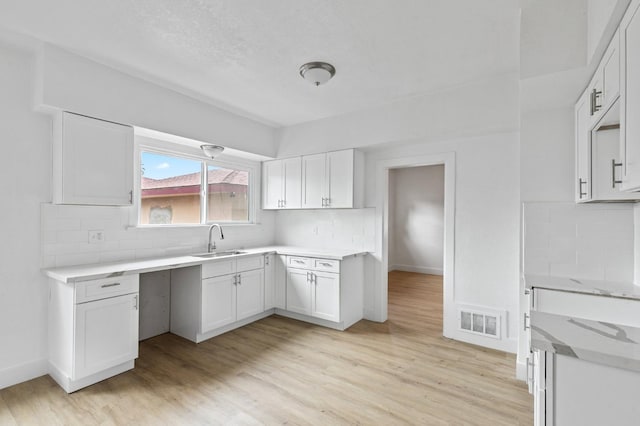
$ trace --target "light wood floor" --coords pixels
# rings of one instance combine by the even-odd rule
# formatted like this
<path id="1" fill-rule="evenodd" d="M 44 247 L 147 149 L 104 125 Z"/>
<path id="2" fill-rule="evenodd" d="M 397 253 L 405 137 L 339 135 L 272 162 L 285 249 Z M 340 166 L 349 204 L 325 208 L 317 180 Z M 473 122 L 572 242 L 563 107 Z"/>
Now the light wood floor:
<path id="1" fill-rule="evenodd" d="M 449 424 L 505 425 L 533 424 L 532 401 L 524 384 L 514 379 L 515 356 L 442 338 L 442 282 L 441 277 L 392 271 L 389 282 L 389 320 L 384 324 L 362 321 L 345 332 L 339 332 L 276 316 L 268 318 L 197 345 L 168 333 L 140 343 L 140 356 L 133 370 L 67 396 L 47 375 L 0 391 L 0 425 L 27 424 L 55 425 L 192 424 L 390 425 L 401 424 L 432 425 Z"/>

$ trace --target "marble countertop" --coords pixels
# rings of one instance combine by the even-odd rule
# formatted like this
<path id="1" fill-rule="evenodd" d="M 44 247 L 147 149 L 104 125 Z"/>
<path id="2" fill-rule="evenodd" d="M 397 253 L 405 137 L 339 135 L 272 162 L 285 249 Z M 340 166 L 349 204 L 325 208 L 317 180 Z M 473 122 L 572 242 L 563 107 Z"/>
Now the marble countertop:
<path id="1" fill-rule="evenodd" d="M 107 263 L 103 263 L 61 267 L 42 269 L 46 276 L 65 283 L 118 276 L 129 274 L 143 273 L 176 268 L 192 266 L 208 262 L 214 262 L 218 260 L 227 259 L 231 256 L 212 258 L 201 258 L 190 255 L 182 255 L 180 256 L 144 259 Z M 266 247 L 240 249 L 244 253 L 232 256 L 240 257 L 269 253 L 275 253 L 285 255 L 304 256 L 336 260 L 342 260 L 347 257 L 367 254 L 365 252 L 350 250 L 314 249 L 286 246 L 270 246 Z"/>
<path id="2" fill-rule="evenodd" d="M 600 280 L 591 280 L 562 277 L 530 275 L 524 275 L 525 287 L 526 289 L 538 288 L 577 293 L 589 294 L 612 297 L 631 299 L 640 299 L 640 286 L 637 286 L 630 282 L 615 282 Z"/>
<path id="3" fill-rule="evenodd" d="M 560 315 L 540 312 L 531 311 L 531 347 L 537 349 L 596 363 L 640 372 L 640 328 Z"/>

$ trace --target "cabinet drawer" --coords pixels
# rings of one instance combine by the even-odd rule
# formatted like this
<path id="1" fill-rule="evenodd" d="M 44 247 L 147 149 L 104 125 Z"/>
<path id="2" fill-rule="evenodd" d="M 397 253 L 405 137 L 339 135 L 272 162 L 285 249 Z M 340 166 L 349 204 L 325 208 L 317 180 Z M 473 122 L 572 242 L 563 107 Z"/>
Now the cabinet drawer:
<path id="1" fill-rule="evenodd" d="M 299 257 L 289 256 L 288 258 L 287 265 L 291 267 L 298 268 L 312 268 L 312 263 L 313 259 L 304 257 Z"/>
<path id="2" fill-rule="evenodd" d="M 340 263 L 338 260 L 318 259 L 313 259 L 313 264 L 312 266 L 314 270 L 321 271 L 334 272 L 339 273 L 340 267 Z"/>
<path id="3" fill-rule="evenodd" d="M 256 256 L 244 257 L 240 257 L 236 259 L 237 265 L 237 272 L 248 271 L 248 270 L 259 269 L 264 267 L 264 255 L 258 255 Z"/>
<path id="4" fill-rule="evenodd" d="M 638 314 L 640 310 L 640 301 L 636 300 L 594 295 L 539 289 L 534 289 L 534 310 L 536 311 L 604 322 L 640 327 L 640 318 Z"/>
<path id="5" fill-rule="evenodd" d="M 202 279 L 224 275 L 236 273 L 236 259 L 228 259 L 226 260 L 221 260 L 206 262 L 202 264 Z"/>
<path id="6" fill-rule="evenodd" d="M 96 300 L 108 298 L 127 294 L 139 292 L 139 274 L 134 274 L 110 278 L 77 282 L 75 286 L 75 304 Z"/>

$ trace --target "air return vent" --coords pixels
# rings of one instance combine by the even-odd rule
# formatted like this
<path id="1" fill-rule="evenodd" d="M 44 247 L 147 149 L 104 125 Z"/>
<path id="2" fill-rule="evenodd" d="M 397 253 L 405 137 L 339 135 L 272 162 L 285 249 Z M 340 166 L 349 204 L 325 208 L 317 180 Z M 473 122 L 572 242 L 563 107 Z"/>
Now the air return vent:
<path id="1" fill-rule="evenodd" d="M 499 339 L 501 338 L 501 322 L 502 314 L 498 311 L 493 311 L 482 308 L 463 307 L 459 309 L 458 321 L 459 329 L 462 331 Z"/>

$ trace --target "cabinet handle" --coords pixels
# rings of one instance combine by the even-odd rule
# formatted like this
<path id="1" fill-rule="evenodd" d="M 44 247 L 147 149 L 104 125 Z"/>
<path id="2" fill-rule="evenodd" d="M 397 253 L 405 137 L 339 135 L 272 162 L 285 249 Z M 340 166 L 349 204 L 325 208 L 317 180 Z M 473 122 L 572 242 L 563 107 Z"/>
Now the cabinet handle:
<path id="1" fill-rule="evenodd" d="M 138 295 L 135 295 L 134 298 L 135 303 L 134 305 L 134 309 L 137 310 L 138 310 Z"/>
<path id="2" fill-rule="evenodd" d="M 587 181 L 580 178 L 579 179 L 579 198 L 582 199 L 584 195 L 585 197 L 587 194 L 587 193 L 582 191 L 582 186 L 587 184 Z"/>
<path id="3" fill-rule="evenodd" d="M 265 256 L 265 265 L 269 265 L 269 256 L 267 256 L 269 255 Z"/>
<path id="4" fill-rule="evenodd" d="M 325 199 L 326 200 L 323 196 L 322 201 L 322 207 L 325 207 L 326 205 Z"/>
<path id="5" fill-rule="evenodd" d="M 233 285 L 237 285 L 237 280 L 238 276 L 236 275 L 234 275 L 234 280 Z"/>
<path id="6" fill-rule="evenodd" d="M 528 324 L 528 322 L 530 318 L 529 314 L 525 313 L 524 314 L 524 322 L 523 327 L 524 331 L 528 330 L 530 328 L 530 324 Z"/>
<path id="7" fill-rule="evenodd" d="M 133 190 L 130 190 L 129 193 L 129 204 L 133 204 Z"/>
<path id="8" fill-rule="evenodd" d="M 330 198 L 326 198 L 325 201 L 325 207 L 330 207 L 331 202 L 330 201 L 331 199 Z"/>
<path id="9" fill-rule="evenodd" d="M 612 159 L 611 161 L 612 175 L 612 188 L 615 188 L 616 184 L 621 184 L 622 182 L 622 180 L 616 180 L 615 175 L 615 171 L 616 167 L 622 167 L 623 164 L 621 163 L 616 163 L 615 159 Z"/>
<path id="10" fill-rule="evenodd" d="M 311 281 L 312 283 L 317 285 L 317 278 L 316 274 L 312 273 L 311 274 Z"/>
<path id="11" fill-rule="evenodd" d="M 303 264 L 306 262 L 297 259 L 293 259 L 293 261 L 299 264 Z"/>
<path id="12" fill-rule="evenodd" d="M 310 282 L 310 272 L 307 272 L 306 275 L 307 282 Z"/>
<path id="13" fill-rule="evenodd" d="M 117 282 L 119 283 L 115 283 L 105 284 L 101 285 L 101 288 L 106 288 L 118 286 L 122 283 Z"/>
<path id="14" fill-rule="evenodd" d="M 602 107 L 602 105 L 597 103 L 598 97 L 602 96 L 602 91 L 598 91 L 594 88 L 591 93 L 590 96 L 590 115 L 594 115 L 595 112 L 599 111 Z"/>
<path id="15" fill-rule="evenodd" d="M 238 281 L 238 285 L 241 285 L 241 274 L 239 274 L 237 275 Z"/>
<path id="16" fill-rule="evenodd" d="M 332 265 L 332 264 L 324 262 L 320 262 L 320 264 L 324 266 L 331 267 Z"/>

